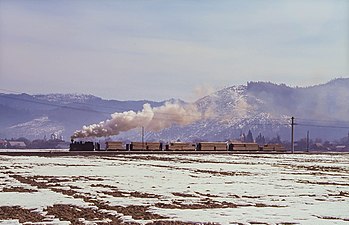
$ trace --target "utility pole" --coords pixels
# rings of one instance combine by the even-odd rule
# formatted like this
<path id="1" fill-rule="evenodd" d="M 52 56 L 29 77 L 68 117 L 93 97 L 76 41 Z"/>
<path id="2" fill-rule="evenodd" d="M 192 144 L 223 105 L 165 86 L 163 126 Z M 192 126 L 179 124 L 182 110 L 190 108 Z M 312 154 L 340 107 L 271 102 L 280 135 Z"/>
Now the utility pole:
<path id="1" fill-rule="evenodd" d="M 291 150 L 293 154 L 294 152 L 294 124 L 295 126 L 294 119 L 296 118 L 292 117 L 291 120 L 291 128 L 292 126 L 291 135 Z"/>

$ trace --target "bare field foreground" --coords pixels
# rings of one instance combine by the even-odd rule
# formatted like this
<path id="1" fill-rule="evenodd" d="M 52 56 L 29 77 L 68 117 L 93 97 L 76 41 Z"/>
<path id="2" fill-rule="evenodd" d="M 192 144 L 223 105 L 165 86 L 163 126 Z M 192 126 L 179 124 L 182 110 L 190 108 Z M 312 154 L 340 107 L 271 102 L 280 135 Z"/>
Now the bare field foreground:
<path id="1" fill-rule="evenodd" d="M 168 225 L 183 224 L 349 224 L 349 154 L 278 154 L 276 155 L 136 155 L 90 156 L 39 157 L 35 156 L 0 156 L 0 224 L 161 224 Z"/>

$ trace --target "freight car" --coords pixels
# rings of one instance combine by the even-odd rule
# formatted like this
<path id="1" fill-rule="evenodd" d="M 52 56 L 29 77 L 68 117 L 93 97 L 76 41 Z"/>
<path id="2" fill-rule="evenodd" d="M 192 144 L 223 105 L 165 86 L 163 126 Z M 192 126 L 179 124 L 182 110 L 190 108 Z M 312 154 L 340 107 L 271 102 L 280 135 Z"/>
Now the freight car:
<path id="1" fill-rule="evenodd" d="M 258 144 L 256 143 L 229 143 L 228 147 L 229 151 L 257 151 L 261 150 Z"/>
<path id="2" fill-rule="evenodd" d="M 171 142 L 165 146 L 165 150 L 170 151 L 195 151 L 196 149 L 196 144 L 192 143 L 182 142 Z"/>
<path id="3" fill-rule="evenodd" d="M 267 144 L 263 146 L 261 146 L 261 150 L 264 151 L 286 151 L 285 147 L 283 145 L 279 144 Z"/>
<path id="4" fill-rule="evenodd" d="M 160 142 L 131 142 L 130 146 L 130 150 L 133 151 L 162 151 L 162 143 Z"/>
<path id="5" fill-rule="evenodd" d="M 119 141 L 110 141 L 106 142 L 106 150 L 109 151 L 116 151 L 125 150 L 124 145 L 123 147 L 123 142 Z"/>
<path id="6" fill-rule="evenodd" d="M 227 151 L 227 143 L 223 142 L 201 142 L 197 143 L 197 149 L 195 150 L 202 151 Z"/>

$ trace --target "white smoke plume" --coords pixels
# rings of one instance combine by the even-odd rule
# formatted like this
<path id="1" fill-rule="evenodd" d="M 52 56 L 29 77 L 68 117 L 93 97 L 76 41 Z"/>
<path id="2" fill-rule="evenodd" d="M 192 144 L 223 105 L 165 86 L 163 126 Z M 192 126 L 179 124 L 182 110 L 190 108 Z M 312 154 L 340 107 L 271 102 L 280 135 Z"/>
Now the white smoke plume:
<path id="1" fill-rule="evenodd" d="M 115 113 L 111 114 L 111 119 L 87 126 L 83 126 L 83 128 L 74 132 L 71 138 L 98 137 L 102 137 L 116 135 L 121 132 L 130 130 L 139 127 L 145 127 L 145 129 L 152 131 L 158 131 L 170 127 L 175 124 L 182 125 L 182 126 L 190 124 L 202 118 L 201 114 L 194 105 L 182 105 L 175 103 L 166 102 L 163 106 L 153 108 L 148 104 L 143 104 L 143 110 L 138 112 L 130 111 L 119 113 Z"/>

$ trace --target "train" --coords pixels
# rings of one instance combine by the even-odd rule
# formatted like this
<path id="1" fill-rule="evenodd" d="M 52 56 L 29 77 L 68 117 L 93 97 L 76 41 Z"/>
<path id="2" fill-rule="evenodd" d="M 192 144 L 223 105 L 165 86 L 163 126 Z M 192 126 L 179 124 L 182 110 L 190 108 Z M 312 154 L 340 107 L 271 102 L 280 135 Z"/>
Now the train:
<path id="1" fill-rule="evenodd" d="M 196 143 L 186 142 L 172 142 L 168 143 L 156 142 L 133 142 L 126 144 L 120 141 L 108 141 L 104 144 L 106 145 L 105 149 L 101 149 L 101 145 L 97 142 L 93 142 L 89 141 L 83 142 L 81 141 L 77 142 L 72 140 L 72 142 L 70 145 L 70 151 L 128 151 L 132 152 L 137 151 L 145 151 L 149 152 L 164 151 L 170 151 L 191 152 L 195 151 L 200 152 L 207 151 L 211 152 L 220 151 L 261 151 L 265 152 L 272 151 L 285 152 L 286 150 L 284 146 L 280 144 L 271 144 L 259 145 L 256 143 L 225 142 L 200 142 Z"/>

